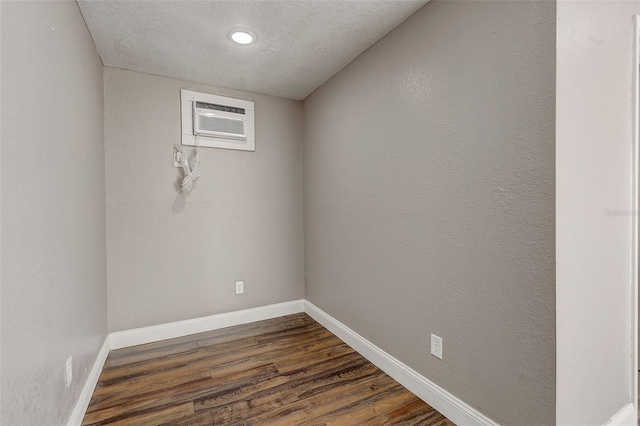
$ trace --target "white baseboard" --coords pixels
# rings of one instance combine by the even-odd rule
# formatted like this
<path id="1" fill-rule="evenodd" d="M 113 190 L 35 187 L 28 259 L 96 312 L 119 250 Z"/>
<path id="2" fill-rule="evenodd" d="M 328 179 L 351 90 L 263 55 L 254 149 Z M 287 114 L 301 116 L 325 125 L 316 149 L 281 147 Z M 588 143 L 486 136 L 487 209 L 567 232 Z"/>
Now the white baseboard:
<path id="1" fill-rule="evenodd" d="M 482 414 L 464 402 L 429 380 L 352 330 L 311 303 L 304 300 L 304 311 L 322 325 L 345 342 L 379 368 L 456 424 L 461 425 L 473 425 L 494 426 L 498 424 Z"/>
<path id="2" fill-rule="evenodd" d="M 210 316 L 135 329 L 111 333 L 110 338 L 111 349 L 117 349 L 149 343 L 223 328 L 303 312 L 304 308 L 304 300 L 292 301 L 243 310 L 214 315 Z"/>
<path id="3" fill-rule="evenodd" d="M 637 426 L 637 415 L 635 407 L 633 403 L 629 402 L 608 420 L 603 425 L 610 426 Z"/>
<path id="4" fill-rule="evenodd" d="M 456 424 L 467 425 L 498 426 L 493 421 L 370 342 L 311 303 L 305 300 L 297 300 L 272 305 L 147 327 L 111 333 L 107 337 L 86 382 L 68 423 L 69 426 L 77 426 L 81 423 L 110 349 L 116 349 L 164 340 L 213 330 L 302 312 L 306 313 L 345 342 L 379 368 Z M 623 419 L 615 422 L 611 419 L 606 425 L 633 425 L 625 420 L 628 416 L 628 408 L 626 407 L 613 417 Z M 636 416 L 632 403 L 630 408 Z"/>
<path id="5" fill-rule="evenodd" d="M 110 349 L 109 335 L 107 335 L 90 372 L 81 391 L 80 395 L 72 412 L 68 422 L 68 426 L 80 426 L 92 396 Z"/>

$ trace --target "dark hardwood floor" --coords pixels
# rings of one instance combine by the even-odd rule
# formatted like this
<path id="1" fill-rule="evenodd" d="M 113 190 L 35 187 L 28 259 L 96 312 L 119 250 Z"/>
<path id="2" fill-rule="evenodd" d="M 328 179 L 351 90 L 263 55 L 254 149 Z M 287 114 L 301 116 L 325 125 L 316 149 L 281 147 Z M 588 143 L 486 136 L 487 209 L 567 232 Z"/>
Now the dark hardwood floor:
<path id="1" fill-rule="evenodd" d="M 304 313 L 288 316 L 110 352 L 82 425 L 121 424 L 150 425 L 166 424 L 179 425 L 262 425 L 266 424 L 311 425 L 327 424 L 344 425 L 366 424 L 373 425 L 403 424 L 408 425 L 454 425 L 448 419 L 411 393 Z"/>

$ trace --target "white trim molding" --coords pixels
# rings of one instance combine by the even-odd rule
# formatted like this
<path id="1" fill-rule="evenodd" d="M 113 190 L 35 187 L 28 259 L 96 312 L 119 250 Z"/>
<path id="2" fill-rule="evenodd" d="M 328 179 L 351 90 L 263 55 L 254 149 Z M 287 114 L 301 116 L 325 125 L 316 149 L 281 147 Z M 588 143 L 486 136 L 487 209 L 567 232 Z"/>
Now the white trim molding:
<path id="1" fill-rule="evenodd" d="M 638 263 L 639 237 L 638 214 L 640 203 L 639 197 L 640 171 L 640 15 L 634 15 L 633 19 L 632 90 L 632 125 L 631 186 L 632 190 L 631 199 L 631 211 L 636 213 L 631 216 L 632 235 L 631 242 L 631 338 L 631 364 L 632 376 L 631 388 L 632 392 L 631 402 L 636 413 L 638 410 L 638 375 L 634 373 L 638 370 L 638 343 L 638 323 L 639 319 L 638 312 L 640 301 L 638 294 L 639 267 Z M 634 425 L 637 420 L 635 415 Z"/>
<path id="2" fill-rule="evenodd" d="M 304 299 L 215 315 L 112 333 L 108 335 L 85 384 L 68 423 L 69 426 L 80 426 L 110 349 L 118 349 L 239 325 L 304 312 L 330 331 L 383 371 L 456 424 L 480 426 L 497 426 L 498 424 L 447 391 L 429 380 L 369 341 L 308 301 Z M 606 425 L 625 425 L 630 423 L 614 421 L 614 417 Z M 631 410 L 635 413 L 633 405 L 630 403 Z"/>
<path id="3" fill-rule="evenodd" d="M 447 391 L 429 380 L 343 324 L 305 299 L 304 304 L 304 311 L 310 316 L 354 349 L 368 360 L 449 419 L 458 425 L 473 425 L 494 426 L 498 424 Z"/>
<path id="4" fill-rule="evenodd" d="M 149 343 L 209 331 L 227 327 L 249 323 L 302 312 L 304 311 L 304 300 L 292 301 L 243 310 L 225 313 L 187 320 L 116 332 L 110 334 L 110 341 L 111 349 L 117 349 Z"/>
<path id="5" fill-rule="evenodd" d="M 80 426 L 90 402 L 92 396 L 110 349 L 109 335 L 107 335 L 103 344 L 97 356 L 93 366 L 85 382 L 68 422 L 68 426 Z"/>
<path id="6" fill-rule="evenodd" d="M 636 412 L 634 404 L 630 402 L 624 406 L 615 414 L 608 420 L 602 425 L 608 426 L 637 426 L 637 421 Z"/>

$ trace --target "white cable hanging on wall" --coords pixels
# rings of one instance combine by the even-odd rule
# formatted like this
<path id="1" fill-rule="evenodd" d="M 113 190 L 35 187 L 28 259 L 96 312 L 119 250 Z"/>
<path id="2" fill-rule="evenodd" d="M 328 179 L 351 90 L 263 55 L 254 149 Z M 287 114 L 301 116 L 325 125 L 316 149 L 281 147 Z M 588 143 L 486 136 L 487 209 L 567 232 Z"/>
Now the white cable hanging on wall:
<path id="1" fill-rule="evenodd" d="M 196 148 L 193 157 L 189 160 L 183 148 L 177 145 L 174 145 L 174 164 L 183 169 L 184 177 L 181 183 L 181 190 L 186 193 L 190 193 L 193 187 L 193 183 L 200 177 L 200 173 L 199 169 L 200 163 L 199 137 L 196 135 Z"/>
<path id="2" fill-rule="evenodd" d="M 200 176 L 200 147 L 212 147 L 226 149 L 249 151 L 255 151 L 254 126 L 254 102 L 246 100 L 230 98 L 221 96 L 201 93 L 182 89 L 181 94 L 181 100 L 182 136 L 181 145 L 195 146 L 194 156 L 189 160 L 182 146 L 174 145 L 174 166 L 183 169 L 184 177 L 181 183 L 182 192 L 188 193 L 193 189 L 193 184 Z"/>

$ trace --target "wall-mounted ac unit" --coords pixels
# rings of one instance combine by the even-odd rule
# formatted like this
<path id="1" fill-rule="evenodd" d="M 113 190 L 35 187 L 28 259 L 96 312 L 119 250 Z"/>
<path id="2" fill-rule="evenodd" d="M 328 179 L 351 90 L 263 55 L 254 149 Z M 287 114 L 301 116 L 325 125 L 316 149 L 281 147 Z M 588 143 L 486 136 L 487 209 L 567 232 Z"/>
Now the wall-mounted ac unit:
<path id="1" fill-rule="evenodd" d="M 240 150 L 255 151 L 254 124 L 254 103 L 250 101 L 202 93 L 186 90 L 181 90 L 182 126 L 182 145 L 209 147 Z"/>

